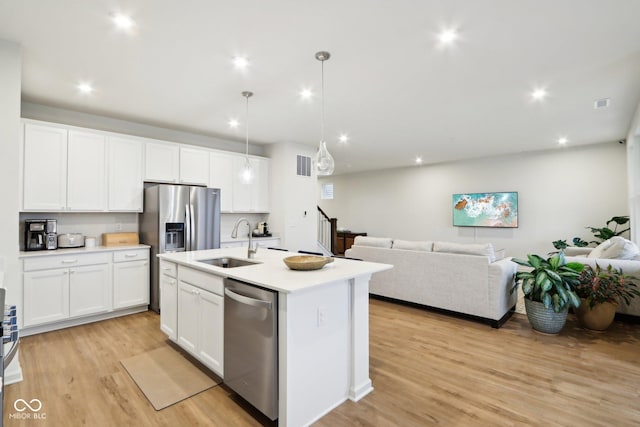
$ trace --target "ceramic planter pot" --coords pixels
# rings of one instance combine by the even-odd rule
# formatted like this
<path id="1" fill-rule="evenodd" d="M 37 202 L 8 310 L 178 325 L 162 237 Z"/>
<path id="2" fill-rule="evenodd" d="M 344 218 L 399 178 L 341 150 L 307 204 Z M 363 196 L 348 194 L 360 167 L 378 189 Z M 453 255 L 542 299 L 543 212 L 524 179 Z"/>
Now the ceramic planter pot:
<path id="1" fill-rule="evenodd" d="M 524 298 L 526 313 L 530 323 L 534 330 L 549 334 L 558 334 L 564 326 L 566 322 L 568 311 L 568 307 L 556 314 L 553 309 L 548 309 L 541 303 Z"/>
<path id="2" fill-rule="evenodd" d="M 584 298 L 582 300 L 581 306 L 575 309 L 575 313 L 580 325 L 588 329 L 602 331 L 607 329 L 611 324 L 613 322 L 618 304 L 609 302 L 599 303 L 595 304 L 591 309 Z"/>

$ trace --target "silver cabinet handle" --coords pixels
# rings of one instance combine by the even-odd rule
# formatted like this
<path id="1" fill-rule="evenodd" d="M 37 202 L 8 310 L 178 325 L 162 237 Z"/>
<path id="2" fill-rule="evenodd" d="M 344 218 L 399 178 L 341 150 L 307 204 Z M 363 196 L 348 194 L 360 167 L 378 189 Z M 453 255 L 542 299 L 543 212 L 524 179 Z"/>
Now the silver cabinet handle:
<path id="1" fill-rule="evenodd" d="M 128 253 L 124 255 L 126 256 L 124 257 L 136 257 L 139 255 L 135 253 Z"/>
<path id="2" fill-rule="evenodd" d="M 67 271 L 66 269 L 63 273 L 64 275 L 68 275 L 69 273 L 68 269 Z"/>
<path id="3" fill-rule="evenodd" d="M 256 299 L 242 295 L 232 291 L 225 287 L 225 295 L 234 300 L 241 303 L 252 306 L 265 308 L 268 310 L 272 310 L 272 302 Z"/>
<path id="4" fill-rule="evenodd" d="M 77 261 L 77 259 L 71 259 L 69 260 L 62 260 L 61 262 L 64 264 L 76 263 Z"/>

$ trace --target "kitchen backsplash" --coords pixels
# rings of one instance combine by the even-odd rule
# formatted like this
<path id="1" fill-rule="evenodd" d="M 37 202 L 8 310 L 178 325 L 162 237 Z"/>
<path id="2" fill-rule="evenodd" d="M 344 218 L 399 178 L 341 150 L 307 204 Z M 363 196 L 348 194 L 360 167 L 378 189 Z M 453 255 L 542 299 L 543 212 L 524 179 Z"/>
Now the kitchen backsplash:
<path id="1" fill-rule="evenodd" d="M 123 232 L 138 232 L 138 213 L 19 213 L 19 240 L 20 250 L 24 250 L 24 219 L 57 219 L 58 234 L 71 233 L 80 233 L 89 237 L 96 237 L 96 245 L 102 245 L 101 239 L 102 233 Z M 231 234 L 233 227 L 238 219 L 243 217 L 248 219 L 254 230 L 259 222 L 268 220 L 268 214 L 228 214 L 221 214 L 221 241 L 232 241 Z M 239 238 L 246 236 L 246 225 L 242 224 L 238 234 Z"/>

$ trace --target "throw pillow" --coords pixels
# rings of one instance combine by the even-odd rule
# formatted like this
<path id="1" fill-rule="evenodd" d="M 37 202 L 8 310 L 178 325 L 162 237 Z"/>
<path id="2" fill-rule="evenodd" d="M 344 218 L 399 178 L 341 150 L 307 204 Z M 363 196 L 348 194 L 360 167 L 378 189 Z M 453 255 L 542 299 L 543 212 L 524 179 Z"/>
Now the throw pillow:
<path id="1" fill-rule="evenodd" d="M 433 248 L 433 252 L 442 252 L 462 254 L 473 255 L 479 255 L 488 257 L 489 262 L 495 262 L 496 259 L 494 249 L 491 243 L 483 244 L 466 244 L 446 242 L 434 242 Z"/>
<path id="2" fill-rule="evenodd" d="M 389 249 L 392 247 L 392 239 L 390 238 L 371 237 L 365 236 L 356 236 L 354 241 L 354 245 L 362 246 L 379 247 Z"/>
<path id="3" fill-rule="evenodd" d="M 613 259 L 624 259 L 622 260 L 632 259 L 640 254 L 640 250 L 636 244 L 619 236 L 615 236 L 599 245 L 589 254 L 588 258 Z"/>
<path id="4" fill-rule="evenodd" d="M 427 241 L 416 241 L 398 240 L 394 240 L 392 247 L 394 249 L 400 249 L 407 250 L 422 251 L 431 252 L 432 250 L 433 242 Z"/>

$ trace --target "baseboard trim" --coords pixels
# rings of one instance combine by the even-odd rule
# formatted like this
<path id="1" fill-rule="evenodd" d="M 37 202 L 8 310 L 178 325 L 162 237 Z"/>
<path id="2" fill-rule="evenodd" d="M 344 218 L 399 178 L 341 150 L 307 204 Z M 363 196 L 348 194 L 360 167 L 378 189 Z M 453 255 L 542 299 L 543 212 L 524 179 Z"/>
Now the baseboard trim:
<path id="1" fill-rule="evenodd" d="M 426 310 L 448 315 L 459 318 L 486 324 L 496 329 L 500 328 L 513 314 L 516 306 L 511 307 L 504 316 L 497 320 L 458 312 L 408 301 L 383 296 L 369 293 L 370 298 L 404 305 Z"/>
<path id="2" fill-rule="evenodd" d="M 626 322 L 624 323 L 640 324 L 640 316 L 630 315 L 632 314 L 620 313 L 616 313 L 615 316 L 614 320 L 619 321 Z"/>

